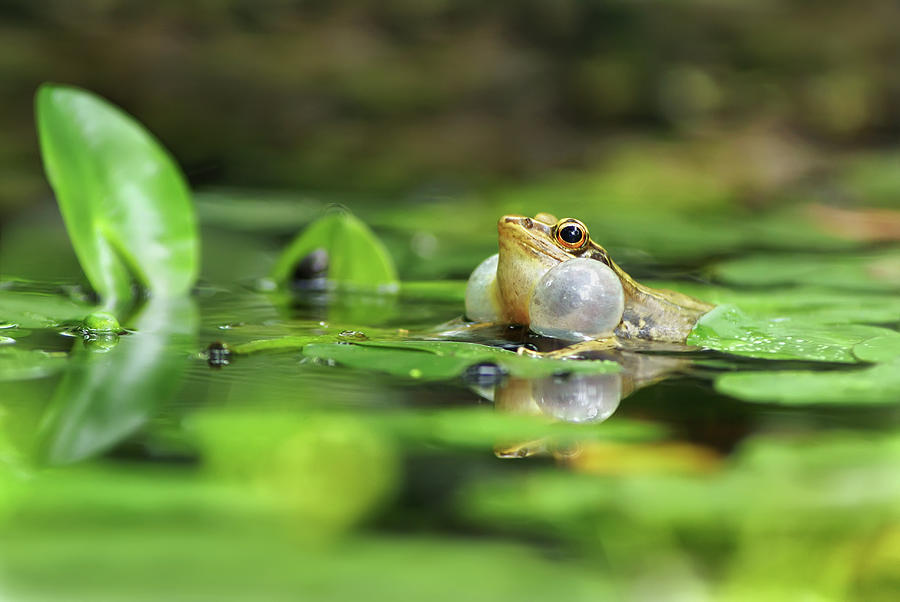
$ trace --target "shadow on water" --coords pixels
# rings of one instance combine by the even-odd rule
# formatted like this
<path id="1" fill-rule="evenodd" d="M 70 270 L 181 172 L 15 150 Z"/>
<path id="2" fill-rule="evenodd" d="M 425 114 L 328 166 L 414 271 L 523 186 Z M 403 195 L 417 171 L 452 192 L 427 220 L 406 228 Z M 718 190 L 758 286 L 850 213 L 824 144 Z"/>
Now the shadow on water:
<path id="1" fill-rule="evenodd" d="M 94 456 L 114 446 L 143 427 L 162 405 L 177 392 L 188 365 L 186 358 L 194 346 L 198 319 L 193 299 L 150 299 L 128 324 L 133 331 L 125 335 L 99 338 L 87 337 L 77 343 L 70 362 L 40 423 L 36 455 L 39 462 L 52 465 L 68 464 Z"/>

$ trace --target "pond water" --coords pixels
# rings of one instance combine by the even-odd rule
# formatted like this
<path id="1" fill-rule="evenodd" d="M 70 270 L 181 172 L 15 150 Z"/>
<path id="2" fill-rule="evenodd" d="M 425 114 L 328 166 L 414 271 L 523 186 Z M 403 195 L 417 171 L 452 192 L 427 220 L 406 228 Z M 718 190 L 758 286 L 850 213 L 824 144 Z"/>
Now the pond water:
<path id="1" fill-rule="evenodd" d="M 699 242 L 680 232 L 677 241 L 635 221 L 632 232 L 659 245 L 630 242 L 610 227 L 611 249 L 637 278 L 661 280 L 718 303 L 738 299 L 741 311 L 769 312 L 817 341 L 812 352 L 800 342 L 763 360 L 731 340 L 733 353 L 669 346 L 591 353 L 594 368 L 578 373 L 558 366 L 537 379 L 511 359 L 455 347 L 409 347 L 410 341 L 457 341 L 545 351 L 559 345 L 513 328 L 472 329 L 461 321 L 466 273 L 494 248 L 491 219 L 468 232 L 429 217 L 441 207 L 385 207 L 362 216 L 382 234 L 405 279 L 398 296 L 269 291 L 262 279 L 286 239 L 320 207 L 276 203 L 251 211 L 218 193 L 200 196 L 205 272 L 190 300 L 145 302 L 117 334 L 85 336 L 71 329 L 91 302 L 54 214 L 29 215 L 4 231 L 0 364 L 0 506 L 2 595 L 18 599 L 309 599 L 636 600 L 895 600 L 900 556 L 900 437 L 897 387 L 887 378 L 860 388 L 859 374 L 892 365 L 845 360 L 860 328 L 875 328 L 859 341 L 890 337 L 900 319 L 894 280 L 875 292 L 815 291 L 801 278 L 723 290 L 729 272 L 708 283 L 723 258 L 753 258 L 753 252 L 719 233 Z M 722 376 L 805 374 L 772 393 L 723 395 Z M 797 387 L 851 388 L 831 403 L 793 402 Z M 832 240 L 837 264 L 853 258 Z M 773 336 L 756 323 L 755 346 Z M 672 260 L 644 254 L 647 248 L 666 249 Z M 832 386 L 814 379 L 822 374 L 844 379 Z M 855 311 L 861 323 L 832 317 Z"/>

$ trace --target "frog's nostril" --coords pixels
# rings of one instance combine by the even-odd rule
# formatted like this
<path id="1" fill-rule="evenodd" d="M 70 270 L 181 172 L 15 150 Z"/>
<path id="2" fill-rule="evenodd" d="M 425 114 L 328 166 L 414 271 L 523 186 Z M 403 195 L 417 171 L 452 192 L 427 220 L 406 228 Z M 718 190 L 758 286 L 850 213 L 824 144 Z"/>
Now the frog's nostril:
<path id="1" fill-rule="evenodd" d="M 533 222 L 531 218 L 526 218 L 522 221 L 522 225 L 527 229 L 531 229 L 533 226 Z"/>

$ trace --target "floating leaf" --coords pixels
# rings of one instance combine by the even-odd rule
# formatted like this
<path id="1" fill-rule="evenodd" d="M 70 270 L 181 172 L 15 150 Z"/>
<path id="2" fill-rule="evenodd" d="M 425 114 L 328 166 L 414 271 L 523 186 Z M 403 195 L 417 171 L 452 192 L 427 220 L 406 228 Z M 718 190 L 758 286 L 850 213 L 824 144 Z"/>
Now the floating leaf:
<path id="1" fill-rule="evenodd" d="M 723 262 L 713 267 L 713 274 L 724 282 L 744 285 L 763 286 L 773 286 L 793 284 L 811 285 L 839 289 L 848 289 L 866 291 L 889 291 L 900 290 L 900 252 L 893 250 L 876 253 L 841 255 L 818 254 L 814 255 L 756 255 Z"/>
<path id="2" fill-rule="evenodd" d="M 398 341 L 394 342 L 369 342 L 350 345 L 346 344 L 315 344 L 304 347 L 303 355 L 330 360 L 350 367 L 389 373 L 395 376 L 429 380 L 445 380 L 457 377 L 470 366 L 480 363 L 491 363 L 499 365 L 513 375 L 528 378 L 536 378 L 557 373 L 608 373 L 620 371 L 618 363 L 607 361 L 548 359 L 524 356 L 502 349 L 473 343 L 442 341 Z"/>
<path id="3" fill-rule="evenodd" d="M 0 290 L 0 319 L 21 328 L 45 328 L 57 326 L 65 322 L 82 319 L 93 310 L 92 306 L 74 301 L 64 296 L 44 293 Z"/>
<path id="4" fill-rule="evenodd" d="M 826 325 L 805 321 L 801 318 L 760 318 L 749 316 L 733 305 L 720 305 L 701 318 L 687 340 L 688 344 L 742 356 L 769 359 L 792 359 L 852 363 L 857 361 L 852 352 L 854 346 L 868 339 L 892 333 L 890 329 L 863 325 Z"/>
<path id="5" fill-rule="evenodd" d="M 718 305 L 733 304 L 752 317 L 763 319 L 800 318 L 806 323 L 831 324 L 880 324 L 900 321 L 900 295 L 873 292 L 845 291 L 816 287 L 777 287 L 772 290 L 746 289 L 733 289 L 712 285 L 673 281 L 649 283 L 655 287 L 676 290 Z"/>
<path id="6" fill-rule="evenodd" d="M 900 358 L 900 333 L 892 332 L 891 334 L 887 334 L 864 341 L 853 347 L 853 354 L 859 359 L 863 361 L 874 362 L 885 362 Z"/>
<path id="7" fill-rule="evenodd" d="M 78 259 L 90 283 L 110 307 L 133 298 L 132 279 L 136 280 L 157 296 L 177 296 L 187 292 L 197 278 L 199 251 L 197 230 L 189 189 L 177 165 L 159 143 L 135 120 L 104 100 L 86 91 L 64 86 L 44 85 L 38 91 L 36 102 L 37 120 L 41 149 L 47 175 L 56 197 Z"/>
<path id="8" fill-rule="evenodd" d="M 717 378 L 715 384 L 716 391 L 749 401 L 797 405 L 820 404 L 900 404 L 900 361 L 894 361 L 863 369 L 832 371 L 777 371 L 730 373 Z"/>
<path id="9" fill-rule="evenodd" d="M 327 265 L 327 279 L 333 287 L 391 292 L 397 290 L 398 283 L 396 271 L 392 259 L 382 244 L 366 225 L 347 211 L 333 210 L 308 226 L 287 248 L 277 262 L 272 272 L 272 278 L 281 285 L 290 283 L 297 265 L 312 253 L 324 250 Z"/>

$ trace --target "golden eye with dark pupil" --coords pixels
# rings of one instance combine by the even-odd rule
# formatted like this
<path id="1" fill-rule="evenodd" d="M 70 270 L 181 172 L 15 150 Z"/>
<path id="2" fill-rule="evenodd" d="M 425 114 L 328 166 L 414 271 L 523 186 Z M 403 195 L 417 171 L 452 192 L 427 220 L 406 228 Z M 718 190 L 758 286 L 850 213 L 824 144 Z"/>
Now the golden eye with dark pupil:
<path id="1" fill-rule="evenodd" d="M 569 222 L 562 224 L 557 228 L 556 237 L 561 246 L 570 249 L 578 249 L 586 242 L 587 236 L 585 228 L 578 223 Z"/>

